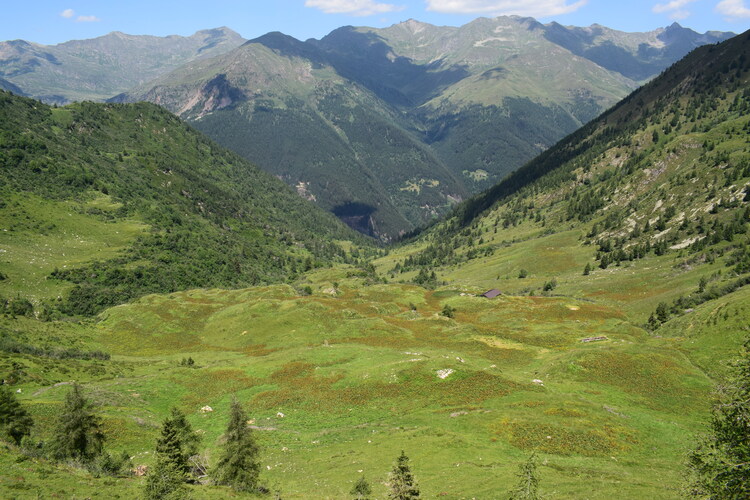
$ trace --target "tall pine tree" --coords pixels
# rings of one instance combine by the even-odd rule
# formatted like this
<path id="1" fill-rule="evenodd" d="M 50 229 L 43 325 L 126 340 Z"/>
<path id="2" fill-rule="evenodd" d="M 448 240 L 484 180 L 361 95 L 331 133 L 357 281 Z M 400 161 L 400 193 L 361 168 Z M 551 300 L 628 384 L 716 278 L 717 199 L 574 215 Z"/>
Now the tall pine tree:
<path id="1" fill-rule="evenodd" d="M 187 474 L 190 470 L 190 457 L 198 453 L 198 446 L 200 442 L 200 436 L 194 432 L 185 415 L 178 409 L 173 407 L 168 417 L 163 421 L 161 436 L 157 439 L 156 450 L 157 454 L 174 463 L 175 467 Z"/>
<path id="2" fill-rule="evenodd" d="M 88 461 L 94 458 L 101 453 L 105 437 L 100 428 L 100 419 L 93 411 L 93 405 L 84 397 L 82 389 L 78 384 L 74 384 L 66 396 L 65 400 L 52 441 L 52 447 L 53 455 L 59 459 L 71 458 Z"/>
<path id="3" fill-rule="evenodd" d="M 236 398 L 231 402 L 230 418 L 225 435 L 224 450 L 217 466 L 216 477 L 217 483 L 230 486 L 239 491 L 251 491 L 256 489 L 258 485 L 260 466 L 258 461 L 259 449 L 252 431 L 247 424 L 247 416 Z"/>
<path id="4" fill-rule="evenodd" d="M 412 500 L 420 497 L 420 493 L 416 483 L 415 479 L 410 470 L 409 459 L 402 450 L 401 454 L 397 459 L 397 461 L 391 473 L 389 481 L 389 498 L 393 500 Z"/>
<path id="5" fill-rule="evenodd" d="M 735 364 L 736 375 L 719 393 L 719 400 L 713 409 L 708 432 L 688 457 L 689 485 L 689 494 L 694 497 L 716 499 L 750 499 L 750 337 L 745 342 L 741 359 Z"/>
<path id="6" fill-rule="evenodd" d="M 30 434 L 34 422 L 28 413 L 20 404 L 11 390 L 4 387 L 0 387 L 0 430 L 4 434 L 9 437 L 18 445 L 21 441 L 23 437 Z"/>

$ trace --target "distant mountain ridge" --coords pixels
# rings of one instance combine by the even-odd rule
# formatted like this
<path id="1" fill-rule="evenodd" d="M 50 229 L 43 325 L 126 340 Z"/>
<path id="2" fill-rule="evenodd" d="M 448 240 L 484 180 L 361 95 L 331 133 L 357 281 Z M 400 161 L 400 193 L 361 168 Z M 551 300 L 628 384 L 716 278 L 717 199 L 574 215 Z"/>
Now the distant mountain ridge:
<path id="1" fill-rule="evenodd" d="M 71 41 L 51 46 L 47 46 L 20 40 L 0 42 L 0 77 L 22 89 L 25 94 L 47 102 L 65 103 L 69 101 L 92 100 L 100 101 L 157 77 L 195 59 L 215 56 L 239 46 L 245 41 L 240 35 L 226 27 L 203 30 L 188 37 L 174 35 L 163 37 L 140 35 L 131 35 L 115 32 L 93 39 Z"/>
<path id="2" fill-rule="evenodd" d="M 699 34 L 677 25 L 647 33 L 625 33 L 598 26 L 583 28 L 544 25 L 531 18 L 501 17 L 493 19 L 481 18 L 460 27 L 440 27 L 411 20 L 384 29 L 341 27 L 320 40 L 300 41 L 281 33 L 268 33 L 218 57 L 196 61 L 112 99 L 121 102 L 151 100 L 182 116 L 208 135 L 281 178 L 325 208 L 341 214 L 357 229 L 387 239 L 424 223 L 445 212 L 456 201 L 488 187 L 594 117 L 697 46 L 731 37 L 730 33 Z"/>
<path id="3" fill-rule="evenodd" d="M 721 42 L 734 35 L 733 33 L 711 31 L 701 34 L 675 23 L 667 27 L 644 33 L 623 33 L 597 24 L 584 28 L 560 25 L 554 22 L 545 26 L 545 37 L 575 54 L 588 59 L 603 67 L 619 73 L 626 77 L 636 81 L 644 81 L 658 74 L 692 50 L 701 46 Z"/>

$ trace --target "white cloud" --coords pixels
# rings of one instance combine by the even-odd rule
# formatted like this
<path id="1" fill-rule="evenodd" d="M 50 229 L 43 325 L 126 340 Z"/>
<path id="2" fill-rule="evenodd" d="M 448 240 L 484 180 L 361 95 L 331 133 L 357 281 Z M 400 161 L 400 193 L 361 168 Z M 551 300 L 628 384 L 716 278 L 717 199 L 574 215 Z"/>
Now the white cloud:
<path id="1" fill-rule="evenodd" d="M 514 15 L 536 17 L 547 17 L 574 12 L 587 4 L 589 0 L 579 0 L 569 5 L 569 0 L 426 0 L 427 10 L 444 13 L 465 14 Z"/>
<path id="2" fill-rule="evenodd" d="M 305 6 L 308 7 L 316 8 L 328 14 L 346 14 L 354 16 L 367 16 L 403 10 L 404 7 L 391 4 L 379 3 L 373 0 L 306 0 Z"/>
<path id="3" fill-rule="evenodd" d="M 656 13 L 662 13 L 681 9 L 688 4 L 693 2 L 696 0 L 673 0 L 667 3 L 660 3 L 655 5 L 652 10 Z"/>
<path id="4" fill-rule="evenodd" d="M 730 21 L 746 18 L 750 18 L 750 8 L 746 7 L 743 0 L 723 0 L 717 4 L 716 11 L 725 16 Z"/>
<path id="5" fill-rule="evenodd" d="M 689 17 L 692 13 L 683 7 L 697 0 L 672 0 L 666 3 L 658 3 L 651 9 L 655 13 L 668 13 L 669 17 L 674 20 L 681 20 Z"/>
<path id="6" fill-rule="evenodd" d="M 691 14 L 690 12 L 686 10 L 681 9 L 673 12 L 669 15 L 670 19 L 677 21 L 679 20 L 683 20 L 689 17 Z"/>
<path id="7" fill-rule="evenodd" d="M 79 16 L 76 18 L 76 22 L 98 22 L 102 20 L 98 18 L 95 16 L 91 15 L 89 16 Z"/>
<path id="8" fill-rule="evenodd" d="M 68 19 L 73 17 L 75 13 L 73 9 L 66 9 L 60 13 L 60 16 Z"/>

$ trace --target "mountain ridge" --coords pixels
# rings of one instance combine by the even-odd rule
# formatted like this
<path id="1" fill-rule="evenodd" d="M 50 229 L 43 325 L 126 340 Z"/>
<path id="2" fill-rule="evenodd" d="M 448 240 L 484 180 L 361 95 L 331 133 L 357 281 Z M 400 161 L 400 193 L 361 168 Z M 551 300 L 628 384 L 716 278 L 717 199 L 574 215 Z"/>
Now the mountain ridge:
<path id="1" fill-rule="evenodd" d="M 244 39 L 227 27 L 199 31 L 188 37 L 173 35 L 162 37 L 147 35 L 131 35 L 116 31 L 93 39 L 73 40 L 50 46 L 20 40 L 0 42 L 0 76 L 21 88 L 26 94 L 44 101 L 61 104 L 75 100 L 103 100 L 173 69 L 191 60 L 217 55 L 242 43 Z"/>

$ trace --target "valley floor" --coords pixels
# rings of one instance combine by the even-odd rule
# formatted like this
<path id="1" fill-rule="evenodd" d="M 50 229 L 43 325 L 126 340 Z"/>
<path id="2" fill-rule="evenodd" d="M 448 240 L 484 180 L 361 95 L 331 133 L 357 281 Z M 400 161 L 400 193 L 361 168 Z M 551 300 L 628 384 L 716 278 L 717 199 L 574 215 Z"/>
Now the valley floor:
<path id="1" fill-rule="evenodd" d="M 425 498 L 501 498 L 517 483 L 517 467 L 534 451 L 540 458 L 541 491 L 555 498 L 679 498 L 683 458 L 706 419 L 712 382 L 706 373 L 729 348 L 710 336 L 733 328 L 750 302 L 750 291 L 727 306 L 708 303 L 657 336 L 647 332 L 631 319 L 641 317 L 594 291 L 601 276 L 593 272 L 586 294 L 566 289 L 563 272 L 557 293 L 580 297 L 503 295 L 491 300 L 476 295 L 484 290 L 457 284 L 431 290 L 408 284 L 365 285 L 352 268 L 341 267 L 310 274 L 311 295 L 301 295 L 288 285 L 238 290 L 193 290 L 165 296 L 154 295 L 105 311 L 97 320 L 78 324 L 57 322 L 42 324 L 25 318 L 3 319 L 1 326 L 20 342 L 36 345 L 49 341 L 83 350 L 99 349 L 112 355 L 110 360 L 54 359 L 0 352 L 0 368 L 18 374 L 19 399 L 31 410 L 42 437 L 49 431 L 71 380 L 78 380 L 100 407 L 112 451 L 128 450 L 137 465 L 150 464 L 160 423 L 173 405 L 184 411 L 201 436 L 209 457 L 216 455 L 232 395 L 244 402 L 262 447 L 262 483 L 287 498 L 346 498 L 355 481 L 363 474 L 373 486 L 375 498 L 385 498 L 388 473 L 401 450 L 406 452 Z M 53 497 L 134 497 L 140 489 L 141 479 L 96 479 L 75 471 L 73 483 L 65 470 L 11 453 L 3 453 L 0 493 L 6 498 Z M 193 486 L 196 498 L 234 497 L 228 489 Z M 636 267 L 616 270 L 624 276 L 651 270 Z M 496 274 L 491 263 L 485 263 L 484 274 Z M 188 357 L 196 362 L 191 368 L 181 362 Z M 510 278 L 501 285 L 510 289 Z"/>

